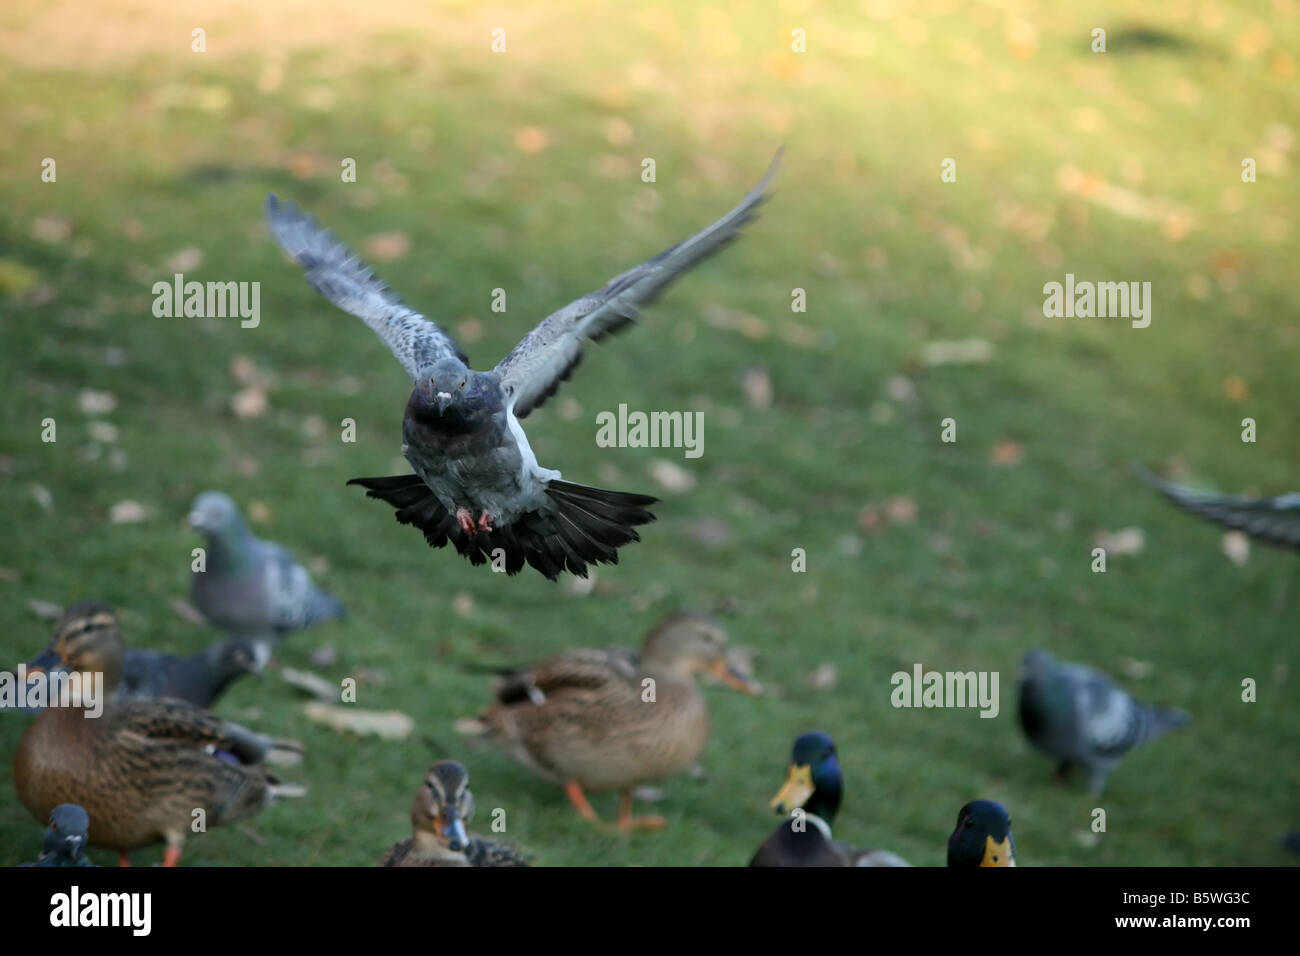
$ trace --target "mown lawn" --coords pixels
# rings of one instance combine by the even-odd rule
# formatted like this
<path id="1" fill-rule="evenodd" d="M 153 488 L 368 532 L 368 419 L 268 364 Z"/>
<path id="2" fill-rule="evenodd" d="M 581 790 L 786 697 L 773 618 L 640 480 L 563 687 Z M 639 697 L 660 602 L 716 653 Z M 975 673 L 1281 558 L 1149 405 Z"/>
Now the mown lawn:
<path id="1" fill-rule="evenodd" d="M 1021 865 L 1275 864 L 1289 861 L 1274 840 L 1300 823 L 1296 556 L 1256 548 L 1242 567 L 1220 554 L 1220 534 L 1173 511 L 1129 474 L 1135 460 L 1219 490 L 1277 494 L 1300 486 L 1295 283 L 1297 10 L 1271 2 L 1065 5 L 920 3 L 756 4 L 749 15 L 673 0 L 637 12 L 604 3 L 418 4 L 100 4 L 98 13 L 25 0 L 0 12 L 0 299 L 6 408 L 0 415 L 0 664 L 33 657 L 50 633 L 28 604 L 101 598 L 122 608 L 128 641 L 187 651 L 215 637 L 175 615 L 196 541 L 181 520 L 196 492 L 220 487 L 258 515 L 257 532 L 290 545 L 351 608 L 350 619 L 295 636 L 278 663 L 302 668 L 319 645 L 338 647 L 327 678 L 359 677 L 359 706 L 406 711 L 418 727 L 404 742 L 346 738 L 309 722 L 276 669 L 226 696 L 222 714 L 307 743 L 306 800 L 270 809 L 251 825 L 192 840 L 188 865 L 368 865 L 407 830 L 410 798 L 430 760 L 451 755 L 467 762 L 483 820 L 505 807 L 508 836 L 547 864 L 741 865 L 776 822 L 768 809 L 797 732 L 820 727 L 837 737 L 848 782 L 836 836 L 938 865 L 959 806 L 982 795 L 1012 808 Z M 531 573 L 510 579 L 433 550 L 345 480 L 397 471 L 406 377 L 374 334 L 318 297 L 271 243 L 260 216 L 268 191 L 298 201 L 360 249 L 407 300 L 456 332 L 478 367 L 493 365 L 539 318 L 721 214 L 755 181 L 780 143 L 787 148 L 774 199 L 743 240 L 678 284 L 631 332 L 594 349 L 563 391 L 527 423 L 538 458 L 572 480 L 663 494 L 660 517 L 585 596 Z M 718 609 L 773 693 L 756 700 L 709 688 L 715 726 L 702 779 L 674 779 L 657 805 L 669 828 L 627 838 L 590 831 L 558 793 L 492 751 L 467 751 L 451 725 L 488 701 L 489 668 L 584 644 L 635 643 L 656 617 L 679 605 Z M 1193 727 L 1127 759 L 1101 801 L 1054 783 L 1015 725 L 1014 677 L 1020 654 L 1036 644 L 1112 671 L 1143 697 L 1193 711 Z M 890 674 L 912 667 L 1000 672 L 1001 714 L 891 708 Z M 1125 319 L 1044 319 L 1042 285 L 1066 277 L 1152 283 L 1152 326 L 1134 330 Z M 596 447 L 595 415 L 619 407 L 705 412 L 705 453 Z M 192 279 L 261 282 L 261 321 L 153 317 L 151 286 L 179 270 Z M 34 858 L 41 837 L 0 773 L 0 864 Z M 1145 547 L 1090 571 L 1097 533 L 1142 528 Z M 932 365 L 927 345 L 970 338 L 986 342 L 988 361 Z M 657 459 L 684 469 L 695 486 L 669 493 L 651 473 Z M 0 719 L 0 765 L 7 767 L 27 718 Z M 109 509 L 126 500 L 143 506 L 143 521 L 114 524 Z M 112 395 L 111 411 L 83 412 L 84 389 Z M 1087 833 L 1093 807 L 1108 810 L 1101 840 Z M 1108 53 L 1090 51 L 1093 28 L 1108 30 Z M 190 52 L 192 28 L 206 29 L 207 53 Z M 343 418 L 356 419 L 356 444 L 338 440 Z M 492 28 L 506 28 L 506 53 L 490 52 Z M 1257 160 L 1258 182 L 1241 182 L 1242 158 Z M 1241 703 L 1244 677 L 1258 681 L 1258 702 Z M 1257 443 L 1239 440 L 1244 417 L 1257 421 Z M 791 29 L 806 30 L 807 53 L 791 52 Z M 807 573 L 791 573 L 793 548 L 806 549 Z M 957 160 L 957 182 L 940 182 L 943 159 Z M 357 183 L 339 181 L 344 158 L 356 160 Z M 57 182 L 40 181 L 43 158 L 56 159 Z M 956 420 L 957 442 L 940 441 L 942 419 Z M 57 442 L 40 441 L 44 418 L 57 421 Z M 806 290 L 807 312 L 790 311 L 794 288 Z M 833 663 L 833 688 L 809 679 Z"/>

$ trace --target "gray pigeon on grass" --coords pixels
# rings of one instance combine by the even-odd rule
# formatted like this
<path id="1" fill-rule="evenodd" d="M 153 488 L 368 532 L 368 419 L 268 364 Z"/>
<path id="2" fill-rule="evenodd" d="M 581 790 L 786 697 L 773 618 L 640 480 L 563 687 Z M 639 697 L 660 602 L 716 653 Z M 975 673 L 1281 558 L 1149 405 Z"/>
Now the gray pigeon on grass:
<path id="1" fill-rule="evenodd" d="M 1250 537 L 1281 548 L 1300 552 L 1300 493 L 1291 493 L 1269 498 L 1254 498 L 1197 491 L 1161 478 L 1144 468 L 1134 467 L 1139 477 L 1154 487 L 1179 508 L 1214 524 L 1243 532 Z"/>
<path id="2" fill-rule="evenodd" d="M 420 528 L 431 547 L 451 546 L 477 566 L 502 557 L 507 574 L 519 573 L 526 562 L 552 581 L 565 570 L 584 577 L 589 563 L 617 563 L 617 549 L 640 538 L 634 528 L 653 520 L 654 497 L 594 488 L 561 480 L 561 472 L 540 466 L 519 422 L 552 395 L 580 361 L 587 340 L 596 341 L 629 325 L 671 282 L 734 239 L 755 214 L 780 157 L 780 152 L 761 181 L 734 209 L 704 229 L 547 317 L 490 371 L 475 371 L 447 332 L 400 301 L 362 261 L 309 216 L 272 195 L 266 204 L 270 229 L 279 244 L 305 272 L 308 282 L 335 305 L 366 322 L 394 353 L 414 383 L 403 417 L 403 453 L 415 471 L 409 475 L 352 479 L 372 496 L 393 505 L 399 522 Z"/>
<path id="3" fill-rule="evenodd" d="M 221 492 L 209 491 L 197 496 L 188 518 L 190 526 L 202 533 L 207 541 L 205 570 L 192 572 L 191 599 L 196 608 L 213 624 L 234 636 L 258 639 L 279 638 L 318 622 L 345 617 L 345 608 L 339 600 L 316 585 L 305 568 L 281 545 L 260 539 L 251 532 L 231 498 Z"/>
<path id="4" fill-rule="evenodd" d="M 1187 712 L 1154 707 L 1136 700 L 1101 672 L 1079 664 L 1058 661 L 1045 650 L 1034 650 L 1024 656 L 1020 681 L 1019 720 L 1026 735 L 1034 746 L 1059 760 L 1058 772 L 1063 776 L 1072 766 L 1081 766 L 1088 773 L 1091 792 L 1101 794 L 1108 775 L 1126 752 L 1190 721 Z"/>

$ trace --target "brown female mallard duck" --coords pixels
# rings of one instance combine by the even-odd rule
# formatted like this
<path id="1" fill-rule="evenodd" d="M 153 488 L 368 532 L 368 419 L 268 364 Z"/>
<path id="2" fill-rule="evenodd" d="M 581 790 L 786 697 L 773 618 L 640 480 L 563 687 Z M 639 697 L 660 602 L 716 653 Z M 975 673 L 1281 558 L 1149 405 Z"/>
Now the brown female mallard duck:
<path id="1" fill-rule="evenodd" d="M 448 760 L 433 764 L 428 770 L 424 781 L 413 801 L 411 811 L 412 835 L 392 845 L 379 864 L 388 867 L 505 867 L 529 865 L 525 857 L 508 845 L 469 836 L 466 829 L 473 817 L 475 806 L 472 793 L 468 788 L 469 774 L 462 764 Z"/>
<path id="2" fill-rule="evenodd" d="M 300 744 L 273 740 L 226 721 L 187 702 L 174 699 L 117 700 L 112 695 L 123 673 L 124 646 L 119 630 L 106 624 L 112 614 L 65 614 L 47 651 L 32 664 L 64 682 L 69 674 L 92 692 L 71 706 L 48 706 L 27 729 L 14 756 L 15 789 L 30 813 L 41 822 L 60 804 L 77 803 L 90 815 L 89 844 L 117 850 L 124 865 L 128 851 L 165 841 L 164 866 L 175 866 L 198 809 L 203 809 L 205 827 L 217 826 L 251 816 L 280 796 L 301 796 L 303 788 L 282 783 L 261 765 L 262 760 L 300 756 Z M 98 674 L 103 679 L 95 693 Z"/>
<path id="3" fill-rule="evenodd" d="M 875 867 L 910 866 L 906 861 L 885 850 L 865 850 L 832 839 L 830 826 L 838 810 L 842 795 L 843 780 L 834 742 L 830 736 L 821 732 L 809 732 L 796 739 L 785 784 L 771 802 L 771 807 L 778 813 L 789 816 L 764 842 L 750 862 L 749 866 L 842 867 Z"/>
<path id="4" fill-rule="evenodd" d="M 710 726 L 706 702 L 693 677 L 705 670 L 729 685 L 752 694 L 759 690 L 751 678 L 728 663 L 726 634 L 714 619 L 695 613 L 676 613 L 661 621 L 646 637 L 640 654 L 621 649 L 581 650 L 560 655 L 533 668 L 506 676 L 497 690 L 497 702 L 474 720 L 460 723 L 462 731 L 485 734 L 508 755 L 546 779 L 561 785 L 581 816 L 595 823 L 600 819 L 585 797 L 585 791 L 620 790 L 619 827 L 663 827 L 663 818 L 631 816 L 633 787 L 673 776 L 694 765 L 707 743 Z"/>

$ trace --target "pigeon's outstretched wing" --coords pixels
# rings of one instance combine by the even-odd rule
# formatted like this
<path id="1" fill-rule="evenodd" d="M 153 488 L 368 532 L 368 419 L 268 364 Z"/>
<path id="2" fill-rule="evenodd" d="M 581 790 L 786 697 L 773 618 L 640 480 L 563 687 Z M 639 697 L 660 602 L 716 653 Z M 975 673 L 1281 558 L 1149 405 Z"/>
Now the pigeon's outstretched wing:
<path id="1" fill-rule="evenodd" d="M 1160 491 L 1179 508 L 1224 527 L 1241 531 L 1254 538 L 1277 546 L 1300 551 L 1300 493 L 1292 493 L 1272 498 L 1250 498 L 1242 496 L 1222 495 L 1196 491 L 1163 479 L 1139 466 L 1134 469 L 1140 477 Z"/>
<path id="2" fill-rule="evenodd" d="M 451 337 L 435 324 L 402 302 L 360 258 L 291 202 L 280 202 L 274 194 L 268 196 L 266 211 L 271 232 L 281 247 L 303 270 L 308 281 L 319 293 L 343 310 L 361 319 L 376 332 L 401 363 L 414 381 L 421 371 L 445 357 L 454 356 L 464 363 L 469 362 Z"/>
<path id="3" fill-rule="evenodd" d="M 581 360 L 586 339 L 597 341 L 637 319 L 639 307 L 652 302 L 671 282 L 737 237 L 741 228 L 752 219 L 779 164 L 781 153 L 779 149 L 763 178 L 735 208 L 709 226 L 645 262 L 612 279 L 605 287 L 568 305 L 543 320 L 496 366 L 507 403 L 519 420 L 550 397 Z"/>

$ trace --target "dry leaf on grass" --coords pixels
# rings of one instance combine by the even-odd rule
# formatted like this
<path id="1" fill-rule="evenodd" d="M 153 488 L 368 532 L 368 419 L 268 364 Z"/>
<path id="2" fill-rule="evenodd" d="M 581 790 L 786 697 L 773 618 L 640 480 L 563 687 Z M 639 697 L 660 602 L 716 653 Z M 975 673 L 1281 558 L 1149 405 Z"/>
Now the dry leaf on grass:
<path id="1" fill-rule="evenodd" d="M 31 613 L 40 618 L 47 620 L 56 620 L 62 615 L 62 607 L 54 603 L 38 599 L 28 599 L 27 606 Z"/>
<path id="2" fill-rule="evenodd" d="M 83 388 L 78 395 L 78 407 L 84 414 L 106 414 L 116 409 L 118 403 L 116 398 L 112 393 Z"/>
<path id="3" fill-rule="evenodd" d="M 1012 440 L 1008 439 L 999 442 L 992 447 L 989 456 L 990 463 L 997 466 L 1012 466 L 1020 464 L 1024 456 L 1023 446 Z"/>
<path id="4" fill-rule="evenodd" d="M 197 626 L 206 626 L 209 622 L 196 608 L 183 598 L 175 597 L 169 602 L 172 610 L 182 619 Z"/>
<path id="5" fill-rule="evenodd" d="M 284 667 L 280 672 L 286 683 L 315 697 L 327 704 L 335 704 L 340 698 L 341 686 L 313 672 Z"/>
<path id="6" fill-rule="evenodd" d="M 392 232 L 372 235 L 363 241 L 363 249 L 367 258 L 377 261 L 389 261 L 401 258 L 408 254 L 410 247 L 410 241 L 406 234 L 401 232 Z"/>
<path id="7" fill-rule="evenodd" d="M 127 499 L 118 502 L 111 506 L 109 512 L 110 522 L 117 524 L 130 524 L 142 522 L 146 519 L 148 512 L 144 506 L 133 500 Z"/>
<path id="8" fill-rule="evenodd" d="M 809 685 L 816 690 L 832 690 L 838 685 L 838 671 L 836 665 L 832 662 L 824 662 L 809 676 Z"/>
<path id="9" fill-rule="evenodd" d="M 1128 527 L 1114 532 L 1100 531 L 1094 536 L 1094 546 L 1103 548 L 1108 555 L 1136 555 L 1143 550 L 1145 542 L 1145 535 L 1142 529 L 1134 527 Z"/>
<path id="10" fill-rule="evenodd" d="M 350 705 L 340 706 L 314 701 L 305 704 L 303 710 L 307 717 L 314 722 L 322 724 L 340 733 L 352 733 L 362 736 L 376 736 L 386 739 L 403 739 L 409 736 L 414 727 L 414 720 L 400 711 L 380 711 L 362 710 Z"/>
<path id="11" fill-rule="evenodd" d="M 696 480 L 693 474 L 672 462 L 662 459 L 656 459 L 649 464 L 648 471 L 651 477 L 666 491 L 674 493 L 680 493 L 691 490 L 696 485 Z"/>
<path id="12" fill-rule="evenodd" d="M 1221 552 L 1235 565 L 1239 567 L 1243 566 L 1247 563 L 1250 553 L 1250 545 L 1248 537 L 1243 532 L 1236 530 L 1230 530 L 1223 535 L 1220 545 Z"/>
<path id="13" fill-rule="evenodd" d="M 979 338 L 947 341 L 934 341 L 925 344 L 922 349 L 921 360 L 925 366 L 938 366 L 956 364 L 980 364 L 989 362 L 993 356 L 993 346 L 989 341 Z"/>

